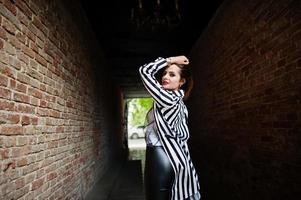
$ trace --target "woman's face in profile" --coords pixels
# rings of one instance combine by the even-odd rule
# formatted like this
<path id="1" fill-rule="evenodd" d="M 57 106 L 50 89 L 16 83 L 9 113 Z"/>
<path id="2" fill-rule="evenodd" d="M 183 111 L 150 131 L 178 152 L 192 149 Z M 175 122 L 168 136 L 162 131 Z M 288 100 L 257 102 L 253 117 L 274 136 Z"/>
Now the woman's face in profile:
<path id="1" fill-rule="evenodd" d="M 180 72 L 181 74 L 181 69 L 176 65 L 172 64 L 165 69 L 163 73 L 161 82 L 164 89 L 173 91 L 174 90 L 178 90 L 184 83 L 185 82 L 181 77 Z"/>

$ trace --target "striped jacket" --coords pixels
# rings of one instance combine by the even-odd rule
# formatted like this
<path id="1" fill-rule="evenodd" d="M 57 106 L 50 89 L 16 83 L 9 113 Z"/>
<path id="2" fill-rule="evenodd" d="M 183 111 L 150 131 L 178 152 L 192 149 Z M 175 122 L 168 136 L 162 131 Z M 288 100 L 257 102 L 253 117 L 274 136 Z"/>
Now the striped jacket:
<path id="1" fill-rule="evenodd" d="M 144 85 L 155 101 L 154 106 L 154 111 L 156 124 L 158 128 L 158 134 L 164 149 L 172 165 L 175 174 L 175 178 L 172 189 L 172 200 L 200 199 L 198 177 L 190 157 L 187 141 L 189 137 L 189 130 L 187 125 L 188 113 L 186 106 L 183 102 L 184 92 L 183 90 L 171 91 L 165 90 L 160 83 L 156 80 L 154 75 L 161 69 L 168 65 L 164 58 L 159 57 L 153 62 L 144 65 L 139 68 L 140 75 Z"/>

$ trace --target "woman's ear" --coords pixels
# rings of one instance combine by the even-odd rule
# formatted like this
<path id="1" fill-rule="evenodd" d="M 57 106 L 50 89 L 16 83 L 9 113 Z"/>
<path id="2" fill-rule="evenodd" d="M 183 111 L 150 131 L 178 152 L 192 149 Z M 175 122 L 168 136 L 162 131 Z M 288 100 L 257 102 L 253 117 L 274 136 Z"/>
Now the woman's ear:
<path id="1" fill-rule="evenodd" d="M 186 79 L 185 78 L 181 78 L 180 83 L 180 87 L 186 83 Z"/>

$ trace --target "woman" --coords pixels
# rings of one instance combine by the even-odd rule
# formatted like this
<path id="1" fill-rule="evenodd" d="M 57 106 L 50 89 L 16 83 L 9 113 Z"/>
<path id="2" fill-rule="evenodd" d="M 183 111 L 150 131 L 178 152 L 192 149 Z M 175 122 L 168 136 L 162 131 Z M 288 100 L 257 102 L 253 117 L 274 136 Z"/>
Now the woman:
<path id="1" fill-rule="evenodd" d="M 189 95 L 192 85 L 192 79 L 187 66 L 189 62 L 185 56 L 177 56 L 165 59 L 160 57 L 153 62 L 141 66 L 139 70 L 142 80 L 146 88 L 155 101 L 152 109 L 148 114 L 148 123 L 146 134 L 146 144 L 147 142 L 145 169 L 145 188 L 146 200 L 165 200 L 169 199 L 176 200 L 196 200 L 200 199 L 198 177 L 190 157 L 187 141 L 189 137 L 189 132 L 187 124 L 188 116 L 187 108 L 183 102 Z M 164 71 L 160 83 L 156 80 L 155 75 L 159 70 L 164 68 Z"/>

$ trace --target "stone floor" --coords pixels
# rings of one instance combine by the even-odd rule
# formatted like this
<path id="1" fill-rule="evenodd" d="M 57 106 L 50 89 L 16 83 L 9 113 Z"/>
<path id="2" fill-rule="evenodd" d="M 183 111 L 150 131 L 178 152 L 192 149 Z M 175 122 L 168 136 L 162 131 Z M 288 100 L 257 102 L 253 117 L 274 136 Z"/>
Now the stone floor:
<path id="1" fill-rule="evenodd" d="M 111 170 L 111 173 L 109 173 L 99 181 L 89 193 L 85 200 L 144 200 L 142 173 L 141 160 L 128 160 L 121 166 Z"/>

